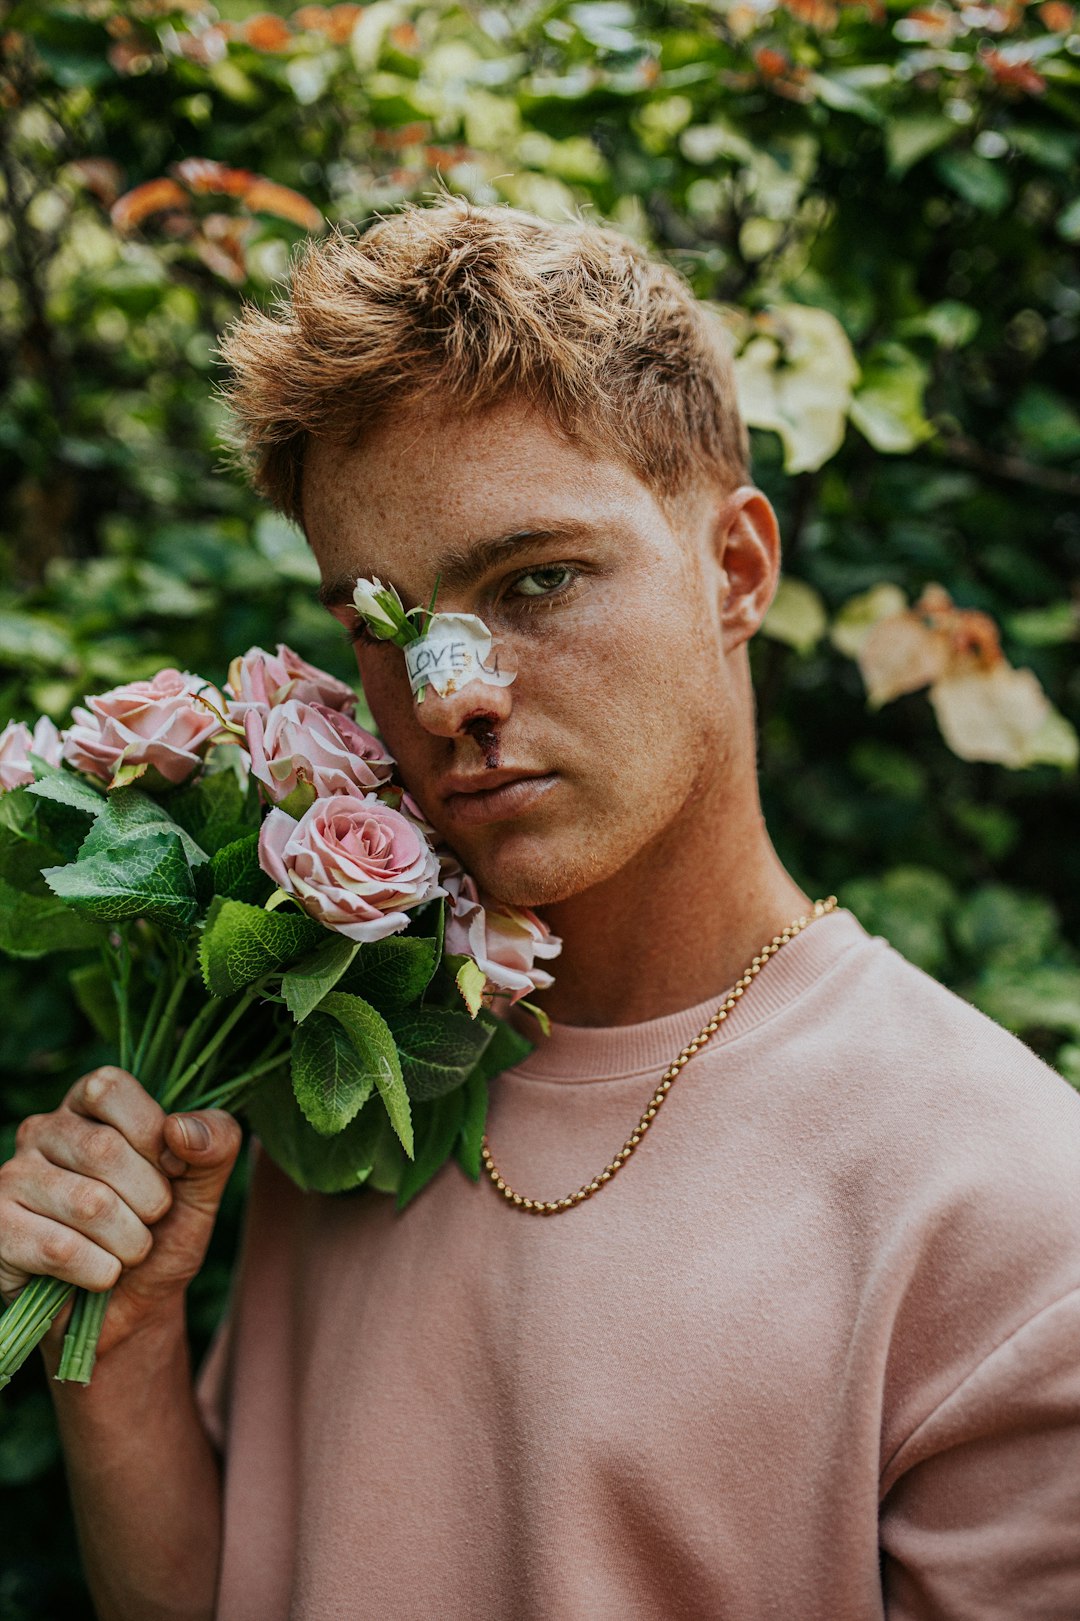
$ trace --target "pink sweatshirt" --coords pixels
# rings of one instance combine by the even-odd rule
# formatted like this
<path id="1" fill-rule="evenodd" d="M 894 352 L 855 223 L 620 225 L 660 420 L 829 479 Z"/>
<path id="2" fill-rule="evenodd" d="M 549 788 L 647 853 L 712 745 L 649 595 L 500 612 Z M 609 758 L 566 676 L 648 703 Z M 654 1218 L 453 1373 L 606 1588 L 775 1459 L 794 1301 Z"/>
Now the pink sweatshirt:
<path id="1" fill-rule="evenodd" d="M 258 1156 L 232 1314 L 200 1377 L 200 1405 L 226 1456 L 225 1539 L 219 1621 L 874 1621 L 1077 1621 L 1080 1616 L 1080 1096 L 1024 1044 L 910 963 L 843 909 L 816 920 L 769 961 L 708 1046 L 687 1065 L 635 1156 L 594 1198 L 552 1217 L 523 1214 L 451 1162 L 400 1216 L 384 1194 L 306 1195 Z M 727 995 L 721 985 L 707 1003 L 643 1024 L 605 1029 L 558 1026 L 525 1062 L 493 1083 L 488 1135 L 493 1156 L 513 1188 L 535 1197 L 560 1198 L 593 1176 L 620 1148 L 668 1063 Z"/>

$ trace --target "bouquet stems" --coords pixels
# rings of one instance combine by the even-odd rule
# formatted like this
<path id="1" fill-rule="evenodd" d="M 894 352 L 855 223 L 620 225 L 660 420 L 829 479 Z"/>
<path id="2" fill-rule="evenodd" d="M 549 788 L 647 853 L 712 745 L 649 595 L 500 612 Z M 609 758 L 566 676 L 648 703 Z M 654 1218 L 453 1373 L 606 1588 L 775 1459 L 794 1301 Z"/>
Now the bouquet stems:
<path id="1" fill-rule="evenodd" d="M 46 1277 L 36 1277 L 28 1283 L 0 1318 L 0 1388 L 4 1387 L 44 1336 L 56 1315 L 75 1291 L 75 1285 Z"/>
<path id="2" fill-rule="evenodd" d="M 79 1288 L 66 1336 L 63 1343 L 60 1362 L 56 1377 L 59 1381 L 89 1384 L 96 1357 L 97 1345 L 112 1290 L 94 1293 Z"/>
<path id="3" fill-rule="evenodd" d="M 128 938 L 118 929 L 110 940 L 105 957 L 119 1016 L 119 1065 L 137 1074 L 167 1112 L 176 1108 L 235 1107 L 258 1080 L 285 1060 L 289 1041 L 275 1035 L 251 1065 L 224 1083 L 205 1085 L 228 1036 L 262 992 L 262 982 L 248 989 L 222 1017 L 220 1003 L 209 1001 L 193 1016 L 175 1054 L 168 1060 L 184 993 L 194 974 L 191 956 L 174 957 L 156 984 L 143 1028 L 134 1039 L 129 991 L 132 963 Z M 0 1389 L 6 1384 L 42 1339 L 59 1311 L 74 1295 L 74 1306 L 55 1379 L 88 1385 L 112 1290 L 92 1292 L 54 1278 L 34 1277 L 0 1317 Z M 200 1096 L 195 1079 L 209 1066 Z"/>

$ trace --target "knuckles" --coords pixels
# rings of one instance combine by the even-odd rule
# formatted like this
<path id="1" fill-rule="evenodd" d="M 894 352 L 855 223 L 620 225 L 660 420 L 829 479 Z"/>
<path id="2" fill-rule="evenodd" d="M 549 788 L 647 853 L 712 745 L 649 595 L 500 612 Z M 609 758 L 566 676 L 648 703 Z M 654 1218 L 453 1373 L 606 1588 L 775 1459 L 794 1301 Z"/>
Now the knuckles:
<path id="1" fill-rule="evenodd" d="M 16 1152 L 24 1152 L 30 1149 L 34 1144 L 38 1133 L 45 1117 L 39 1114 L 33 1114 L 23 1119 L 18 1125 L 15 1135 Z"/>
<path id="2" fill-rule="evenodd" d="M 123 1140 L 113 1128 L 103 1125 L 93 1125 L 86 1131 L 81 1147 L 81 1153 L 86 1165 L 94 1172 L 116 1172 L 125 1157 Z"/>

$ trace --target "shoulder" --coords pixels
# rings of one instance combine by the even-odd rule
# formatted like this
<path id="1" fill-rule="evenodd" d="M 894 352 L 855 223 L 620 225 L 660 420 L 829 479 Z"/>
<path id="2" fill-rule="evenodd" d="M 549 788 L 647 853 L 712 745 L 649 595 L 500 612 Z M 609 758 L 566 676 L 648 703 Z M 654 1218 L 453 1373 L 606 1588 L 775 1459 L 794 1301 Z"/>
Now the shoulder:
<path id="1" fill-rule="evenodd" d="M 948 1164 L 956 1178 L 993 1179 L 1004 1195 L 1011 1184 L 1050 1196 L 1055 1185 L 1080 1219 L 1080 1093 L 1018 1037 L 902 955 L 880 936 L 868 936 L 861 949 L 849 953 L 842 1014 L 834 1026 L 851 1055 L 849 1091 L 909 1161 L 920 1163 L 928 1173 L 934 1164 Z"/>

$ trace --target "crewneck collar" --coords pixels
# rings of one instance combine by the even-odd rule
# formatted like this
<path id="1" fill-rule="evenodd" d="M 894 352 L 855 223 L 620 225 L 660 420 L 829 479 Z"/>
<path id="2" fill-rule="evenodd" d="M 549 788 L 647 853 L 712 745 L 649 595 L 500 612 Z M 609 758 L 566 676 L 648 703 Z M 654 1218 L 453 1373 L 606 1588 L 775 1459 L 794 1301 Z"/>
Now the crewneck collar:
<path id="1" fill-rule="evenodd" d="M 515 1078 L 571 1083 L 629 1077 L 664 1069 L 726 1000 L 734 986 L 729 985 L 692 1007 L 645 1022 L 623 1026 L 595 1027 L 552 1023 L 550 1036 L 540 1035 L 531 1016 L 519 1026 L 537 1046 L 513 1071 Z M 785 1009 L 811 988 L 849 952 L 880 937 L 871 936 L 850 910 L 839 908 L 812 921 L 767 962 L 711 1038 L 710 1048 L 735 1042 Z"/>

